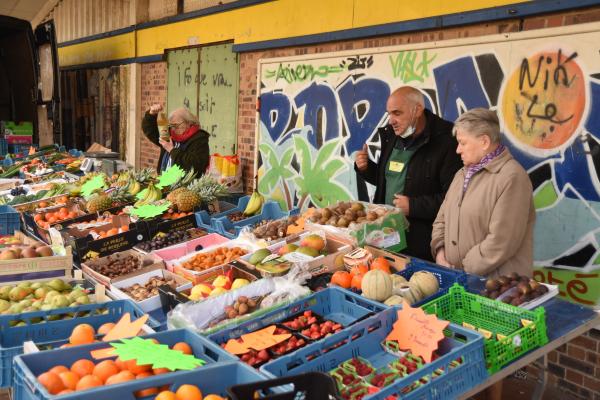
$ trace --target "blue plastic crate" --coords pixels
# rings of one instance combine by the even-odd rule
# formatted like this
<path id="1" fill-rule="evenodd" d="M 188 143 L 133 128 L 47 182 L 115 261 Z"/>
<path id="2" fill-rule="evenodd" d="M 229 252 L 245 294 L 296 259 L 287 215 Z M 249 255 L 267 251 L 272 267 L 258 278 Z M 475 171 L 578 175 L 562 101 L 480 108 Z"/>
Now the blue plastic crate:
<path id="1" fill-rule="evenodd" d="M 191 371 L 187 371 L 174 374 L 165 374 L 102 387 L 60 396 L 59 399 L 72 400 L 136 400 L 140 398 L 135 396 L 135 392 L 146 389 L 158 387 L 168 386 L 170 391 L 174 392 L 181 386 L 185 384 L 196 385 L 205 397 L 208 394 L 215 394 L 226 397 L 228 387 L 232 385 L 253 383 L 265 380 L 264 376 L 252 368 L 242 363 L 229 361 L 229 362 L 211 364 Z M 45 393 L 28 394 L 18 397 L 13 396 L 13 400 L 26 400 L 56 398 Z M 155 396 L 145 397 L 152 400 Z"/>
<path id="2" fill-rule="evenodd" d="M 432 273 L 437 279 L 439 284 L 439 288 L 438 292 L 421 300 L 413 305 L 413 307 L 417 307 L 430 301 L 448 292 L 448 290 L 454 283 L 458 283 L 463 286 L 466 286 L 467 280 L 467 274 L 462 271 L 451 269 L 416 258 L 411 258 L 411 261 L 407 264 L 405 269 L 397 273 L 407 280 L 409 280 L 416 271 L 426 271 Z"/>
<path id="3" fill-rule="evenodd" d="M 240 207 L 228 202 L 223 201 L 219 201 L 219 207 L 222 212 L 214 214 L 210 214 L 207 210 L 202 210 L 195 213 L 196 218 L 197 226 L 206 230 L 210 233 L 216 232 L 213 227 L 213 218 L 217 215 L 222 215 L 224 212 Z"/>
<path id="4" fill-rule="evenodd" d="M 0 138 L 0 155 L 4 156 L 5 155 L 8 153 L 8 146 L 7 142 L 5 138 Z"/>
<path id="5" fill-rule="evenodd" d="M 246 333 L 251 332 L 276 323 L 282 322 L 290 317 L 307 310 L 311 310 L 323 318 L 339 323 L 346 327 L 387 308 L 385 305 L 365 298 L 361 296 L 339 288 L 331 287 L 296 301 L 285 307 L 273 311 L 229 329 L 220 331 L 209 336 L 209 339 L 218 344 L 223 343 L 233 338 L 237 338 Z"/>
<path id="6" fill-rule="evenodd" d="M 222 216 L 215 216 L 213 219 L 213 227 L 216 232 L 230 239 L 237 238 L 243 227 L 254 225 L 264 220 L 275 220 L 294 215 L 298 215 L 299 211 L 298 207 L 287 212 L 283 211 L 278 203 L 274 201 L 268 201 L 264 203 L 261 213 L 237 222 L 232 222 L 226 215 Z M 242 209 L 236 211 L 244 211 Z M 232 209 L 231 212 L 235 212 Z"/>
<path id="7" fill-rule="evenodd" d="M 440 342 L 439 358 L 408 375 L 383 388 L 378 392 L 365 398 L 365 400 L 382 400 L 391 395 L 400 393 L 403 389 L 423 378 L 431 377 L 433 372 L 441 368 L 444 372 L 406 394 L 402 394 L 401 399 L 426 399 L 430 400 L 454 398 L 484 381 L 488 376 L 485 366 L 483 349 L 484 343 L 483 337 L 478 333 L 452 324 L 445 330 L 446 338 Z M 380 343 L 385 340 L 397 318 L 397 308 L 390 308 L 353 326 L 314 344 L 309 345 L 291 354 L 279 358 L 261 367 L 260 371 L 271 377 L 281 377 L 311 371 L 329 372 L 343 362 L 357 356 L 368 360 L 375 368 L 383 367 L 398 358 L 383 350 Z M 460 365 L 451 367 L 451 363 L 459 358 L 463 359 Z"/>
<path id="8" fill-rule="evenodd" d="M 106 348 L 107 343 L 95 343 L 92 344 L 28 354 L 16 356 L 14 359 L 13 400 L 46 400 L 56 397 L 49 394 L 37 380 L 38 375 L 57 365 L 69 366 L 79 359 L 91 359 L 90 351 Z M 206 365 L 196 370 L 200 371 L 210 364 L 219 365 L 223 362 L 236 361 L 234 357 L 207 339 L 187 329 L 180 329 L 170 331 L 160 332 L 144 336 L 144 338 L 155 338 L 162 344 L 173 345 L 179 342 L 185 342 L 191 346 L 194 356 L 206 361 Z M 145 387 L 147 383 L 163 382 L 173 385 L 176 381 L 180 383 L 179 377 L 188 375 L 190 371 L 176 371 L 171 373 L 141 381 L 140 387 Z M 108 400 L 123 399 L 122 397 L 114 397 L 114 391 L 110 397 L 103 394 L 113 386 L 91 389 L 85 392 L 87 398 L 97 400 L 104 399 Z M 82 399 L 82 391 L 74 394 L 61 396 L 60 399 Z M 124 388 L 130 385 L 138 387 L 136 381 L 134 384 L 126 383 L 114 385 L 114 388 Z M 224 378 L 229 375 L 222 375 L 221 382 L 229 382 Z"/>
<path id="9" fill-rule="evenodd" d="M 105 323 L 112 322 L 116 323 L 124 313 L 129 313 L 134 320 L 144 315 L 142 309 L 131 300 L 119 300 L 101 304 L 89 304 L 78 308 L 74 316 L 64 320 L 44 320 L 37 322 L 40 318 L 51 318 L 57 315 L 53 311 L 43 312 L 36 312 L 0 317 L 0 387 L 9 387 L 12 383 L 12 362 L 14 357 L 23 353 L 23 341 L 34 341 L 39 348 L 43 349 L 50 346 L 56 348 L 66 343 L 74 327 L 83 323 L 90 324 L 96 329 Z M 159 328 L 160 323 L 153 319 L 149 319 L 147 325 L 154 329 Z M 13 326 L 16 321 L 23 321 L 26 326 Z"/>
<path id="10" fill-rule="evenodd" d="M 12 235 L 16 231 L 20 230 L 20 214 L 13 207 L 6 205 L 0 205 L 0 235 Z"/>

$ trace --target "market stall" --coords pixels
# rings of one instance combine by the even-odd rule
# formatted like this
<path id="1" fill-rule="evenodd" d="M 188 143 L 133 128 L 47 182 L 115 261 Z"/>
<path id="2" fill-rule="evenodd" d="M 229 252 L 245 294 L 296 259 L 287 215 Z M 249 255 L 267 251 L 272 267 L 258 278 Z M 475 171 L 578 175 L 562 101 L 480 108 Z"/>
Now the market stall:
<path id="1" fill-rule="evenodd" d="M 278 203 L 266 201 L 257 193 L 231 201 L 227 189 L 209 177 L 183 171 L 175 165 L 158 176 L 151 171 L 124 171 L 110 176 L 100 172 L 81 174 L 73 167 L 82 160 L 55 148 L 5 167 L 4 176 L 15 178 L 0 194 L 0 267 L 0 372 L 0 386 L 12 390 L 14 399 L 107 399 L 122 398 L 175 399 L 212 399 L 246 399 L 250 390 L 266 398 L 283 389 L 274 388 L 279 383 L 295 383 L 298 390 L 306 385 L 305 373 L 321 372 L 322 388 L 340 399 L 467 398 L 511 374 L 600 323 L 597 312 L 556 298 L 556 288 L 516 274 L 488 280 L 403 255 L 406 225 L 403 215 L 393 208 L 355 201 L 341 202 L 321 208 L 283 210 Z M 70 172 L 57 176 L 57 160 L 69 160 Z"/>

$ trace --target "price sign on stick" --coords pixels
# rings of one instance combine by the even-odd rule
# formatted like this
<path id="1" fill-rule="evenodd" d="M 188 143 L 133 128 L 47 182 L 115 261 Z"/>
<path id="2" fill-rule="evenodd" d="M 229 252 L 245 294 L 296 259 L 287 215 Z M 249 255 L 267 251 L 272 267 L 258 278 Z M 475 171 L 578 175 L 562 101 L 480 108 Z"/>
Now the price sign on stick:
<path id="1" fill-rule="evenodd" d="M 439 343 L 444 337 L 443 330 L 448 326 L 449 322 L 440 320 L 434 315 L 425 314 L 421 308 L 412 308 L 405 300 L 402 309 L 398 311 L 398 318 L 386 339 L 389 340 L 394 340 L 398 342 L 400 349 L 405 350 L 409 350 L 414 354 L 418 356 L 422 356 L 426 362 L 431 362 L 433 353 L 438 347 Z"/>

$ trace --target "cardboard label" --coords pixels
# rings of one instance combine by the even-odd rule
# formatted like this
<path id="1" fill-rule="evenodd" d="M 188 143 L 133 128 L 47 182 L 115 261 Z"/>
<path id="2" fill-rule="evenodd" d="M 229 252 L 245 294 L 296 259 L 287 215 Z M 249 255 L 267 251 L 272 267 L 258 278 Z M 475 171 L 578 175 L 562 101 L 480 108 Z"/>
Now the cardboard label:
<path id="1" fill-rule="evenodd" d="M 295 263 L 308 262 L 312 261 L 316 257 L 312 257 L 301 253 L 295 252 L 291 252 L 284 255 L 283 258 L 288 261 Z"/>
<path id="2" fill-rule="evenodd" d="M 48 229 L 48 230 L 50 238 L 51 244 L 57 246 L 65 246 L 64 241 L 62 236 L 59 231 L 55 228 L 52 227 Z"/>
<path id="3" fill-rule="evenodd" d="M 421 308 L 413 308 L 404 300 L 402 309 L 398 311 L 398 318 L 386 339 L 389 340 L 397 340 L 400 350 L 410 350 L 414 355 L 421 356 L 427 362 L 431 362 L 433 353 L 438 347 L 440 340 L 444 339 L 443 330 L 448 326 L 449 322 L 438 320 L 435 315 L 426 315 Z"/>
<path id="4" fill-rule="evenodd" d="M 263 350 L 276 345 L 290 338 L 292 334 L 274 334 L 276 327 L 274 324 L 263 329 L 250 333 L 241 336 L 242 342 L 240 342 L 234 339 L 229 339 L 224 349 L 233 354 L 242 354 L 247 353 L 251 348 L 258 351 Z"/>

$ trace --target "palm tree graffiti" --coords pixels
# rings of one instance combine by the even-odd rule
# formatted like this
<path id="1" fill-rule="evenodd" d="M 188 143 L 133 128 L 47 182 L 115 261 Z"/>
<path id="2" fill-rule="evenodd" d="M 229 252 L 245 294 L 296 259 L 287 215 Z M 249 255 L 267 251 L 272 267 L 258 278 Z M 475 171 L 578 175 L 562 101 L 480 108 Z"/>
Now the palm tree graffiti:
<path id="1" fill-rule="evenodd" d="M 348 166 L 338 154 L 343 140 L 335 139 L 323 143 L 322 147 L 318 151 L 314 164 L 312 160 L 311 146 L 305 137 L 298 135 L 293 137 L 297 160 L 300 166 L 300 171 L 298 175 L 294 180 L 297 187 L 298 206 L 301 210 L 305 205 L 306 201 L 309 200 L 318 207 L 324 207 L 339 201 L 351 200 L 351 196 L 345 187 L 341 185 L 333 179 Z"/>
<path id="2" fill-rule="evenodd" d="M 291 210 L 294 206 L 287 181 L 296 175 L 296 171 L 291 168 L 291 162 L 294 155 L 294 148 L 290 147 L 284 151 L 280 160 L 277 156 L 276 150 L 266 143 L 261 143 L 259 149 L 263 162 L 267 163 L 269 167 L 259 181 L 258 186 L 258 191 L 265 195 L 270 194 L 275 188 L 280 180 L 283 187 L 285 195 L 285 199 L 288 209 Z"/>

